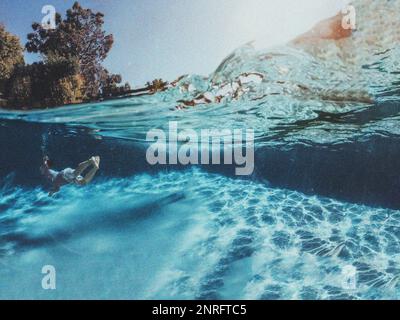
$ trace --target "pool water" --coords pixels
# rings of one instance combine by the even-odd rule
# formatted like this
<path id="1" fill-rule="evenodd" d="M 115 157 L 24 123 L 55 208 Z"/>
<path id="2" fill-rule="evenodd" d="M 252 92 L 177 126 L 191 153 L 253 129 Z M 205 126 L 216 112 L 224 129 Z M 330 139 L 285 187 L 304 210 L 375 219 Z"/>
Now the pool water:
<path id="1" fill-rule="evenodd" d="M 299 48 L 285 47 L 260 52 L 246 45 L 228 57 L 211 77 L 187 76 L 174 88 L 154 95 L 30 112 L 0 111 L 0 286 L 0 298 L 55 299 L 394 299 L 400 298 L 400 110 L 398 68 L 399 48 L 394 46 L 375 54 L 366 51 L 358 61 L 360 70 L 356 77 L 350 77 L 346 66 Z M 146 160 L 146 133 L 152 129 L 167 129 L 171 121 L 177 121 L 181 129 L 253 129 L 255 134 L 255 170 L 251 176 L 235 176 L 235 165 L 150 165 Z M 102 156 L 101 168 L 93 183 L 83 188 L 68 185 L 53 197 L 48 197 L 48 186 L 39 171 L 43 155 L 50 155 L 57 169 L 72 167 L 94 155 Z M 219 103 L 204 104 L 182 110 L 176 109 L 178 99 L 189 100 L 202 93 L 216 94 L 224 86 L 237 80 L 247 72 L 259 72 L 266 76 L 261 82 L 243 81 L 243 92 L 238 96 L 228 95 Z M 57 273 L 57 290 L 44 290 L 41 285 L 44 265 L 53 265 Z M 354 270 L 353 285 L 348 285 L 348 270 Z M 373 104 L 361 98 L 367 94 L 374 98 Z"/>

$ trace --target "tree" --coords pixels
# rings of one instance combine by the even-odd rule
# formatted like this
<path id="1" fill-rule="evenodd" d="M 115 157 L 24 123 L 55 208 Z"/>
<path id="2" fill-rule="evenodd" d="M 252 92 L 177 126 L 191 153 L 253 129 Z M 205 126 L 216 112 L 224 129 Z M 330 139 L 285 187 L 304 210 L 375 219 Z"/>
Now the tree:
<path id="1" fill-rule="evenodd" d="M 18 37 L 6 31 L 4 26 L 0 23 L 0 93 L 4 92 L 4 87 L 6 82 L 11 76 L 16 66 L 24 63 L 23 53 L 23 49 L 21 45 Z"/>
<path id="2" fill-rule="evenodd" d="M 118 95 L 120 95 L 121 91 L 121 89 L 118 85 L 122 82 L 122 78 L 121 75 L 117 74 L 111 74 L 105 69 L 104 68 L 101 81 L 102 87 L 102 97 L 106 98 L 111 97 Z"/>
<path id="3" fill-rule="evenodd" d="M 101 64 L 107 56 L 114 42 L 112 34 L 107 35 L 103 29 L 104 19 L 104 15 L 99 12 L 95 13 L 90 9 L 85 9 L 76 1 L 72 8 L 67 11 L 65 20 L 58 13 L 56 16 L 56 29 L 45 29 L 38 23 L 32 24 L 33 33 L 28 34 L 28 41 L 26 45 L 27 52 L 39 53 L 46 57 L 50 55 L 55 55 L 67 59 L 77 59 L 80 68 L 80 72 L 85 80 L 85 97 L 90 98 L 97 97 L 101 92 L 102 83 L 104 83 L 104 69 Z"/>
<path id="4" fill-rule="evenodd" d="M 147 87 L 149 90 L 151 94 L 161 91 L 162 91 L 166 90 L 168 83 L 169 82 L 166 82 L 161 79 L 156 79 L 151 82 L 152 83 L 148 82 L 146 83 Z"/>
<path id="5" fill-rule="evenodd" d="M 52 58 L 44 62 L 39 62 L 28 65 L 21 65 L 15 68 L 14 72 L 9 81 L 7 91 L 8 98 L 10 106 L 16 108 L 42 108 L 81 102 L 83 98 L 82 93 L 84 86 L 84 81 L 81 75 L 79 75 L 79 66 L 76 60 L 59 57 L 50 57 Z"/>

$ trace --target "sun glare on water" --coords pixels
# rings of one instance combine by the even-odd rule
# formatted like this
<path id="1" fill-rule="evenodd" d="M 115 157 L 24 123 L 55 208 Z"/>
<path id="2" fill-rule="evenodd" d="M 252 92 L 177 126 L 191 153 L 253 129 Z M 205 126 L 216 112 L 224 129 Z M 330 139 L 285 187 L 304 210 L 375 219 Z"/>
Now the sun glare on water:
<path id="1" fill-rule="evenodd" d="M 236 38 L 241 42 L 255 41 L 256 47 L 263 48 L 285 43 L 310 29 L 318 22 L 324 19 L 335 15 L 350 2 L 347 0 L 304 0 L 300 1 L 286 0 L 251 0 L 244 2 L 234 2 L 234 6 L 232 18 L 228 23 L 231 29 L 231 36 Z"/>

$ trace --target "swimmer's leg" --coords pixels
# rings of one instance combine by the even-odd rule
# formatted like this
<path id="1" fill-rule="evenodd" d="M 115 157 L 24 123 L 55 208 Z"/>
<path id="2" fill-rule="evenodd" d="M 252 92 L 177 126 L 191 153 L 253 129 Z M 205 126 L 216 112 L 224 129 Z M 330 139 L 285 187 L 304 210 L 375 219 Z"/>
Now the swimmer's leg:
<path id="1" fill-rule="evenodd" d="M 98 157 L 92 157 L 89 161 L 90 165 L 93 165 L 93 168 L 80 180 L 77 182 L 81 185 L 85 185 L 90 183 L 93 179 L 96 173 L 99 169 L 100 159 L 100 157 L 96 156 Z M 87 166 L 86 167 L 87 169 Z"/>
<path id="2" fill-rule="evenodd" d="M 91 160 L 87 160 L 87 161 L 80 163 L 78 166 L 75 170 L 75 176 L 78 176 L 82 174 L 87 168 L 93 164 L 93 161 Z"/>
<path id="3" fill-rule="evenodd" d="M 83 179 L 78 182 L 81 185 L 85 185 L 90 183 L 93 179 L 95 175 L 99 169 L 97 166 L 94 166 L 84 177 Z"/>

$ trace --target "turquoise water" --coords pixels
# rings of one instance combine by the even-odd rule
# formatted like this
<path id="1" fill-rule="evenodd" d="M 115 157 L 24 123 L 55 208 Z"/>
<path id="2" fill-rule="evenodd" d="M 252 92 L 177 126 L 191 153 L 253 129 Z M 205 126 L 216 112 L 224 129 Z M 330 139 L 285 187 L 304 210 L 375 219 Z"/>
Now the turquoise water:
<path id="1" fill-rule="evenodd" d="M 358 101 L 355 94 L 349 94 L 349 99 L 326 99 L 332 78 L 340 79 L 346 73 L 340 68 L 324 78 L 329 67 L 298 51 L 281 49 L 269 57 L 245 47 L 232 54 L 208 80 L 198 76 L 185 77 L 178 87 L 157 95 L 31 112 L 0 112 L 0 242 L 0 298 L 109 299 L 394 299 L 399 297 L 400 257 L 399 253 L 400 227 L 400 164 L 398 83 L 393 61 L 396 51 L 372 58 L 376 64 L 366 65 L 361 88 L 376 98 L 374 104 Z M 181 129 L 255 129 L 255 171 L 250 177 L 236 177 L 232 165 L 194 166 L 150 166 L 144 157 L 149 143 L 144 140 L 149 129 L 168 128 L 169 121 L 177 121 Z M 102 157 L 101 169 L 93 184 L 83 188 L 68 186 L 54 197 L 47 197 L 48 189 L 38 170 L 44 153 L 53 158 L 57 169 L 73 166 L 96 153 Z M 245 71 L 269 72 L 262 84 L 244 84 L 245 92 L 238 100 L 227 96 L 220 104 L 201 105 L 187 110 L 175 109 L 178 99 L 191 99 L 202 92 L 213 92 Z M 43 291 L 41 267 L 52 264 L 57 270 L 57 290 Z M 346 288 L 344 271 L 351 267 L 356 270 L 356 288 Z M 325 88 L 307 94 L 292 85 L 293 81 L 303 86 Z M 181 92 L 183 83 L 192 84 L 193 91 Z M 283 68 L 298 70 L 287 74 L 278 72 Z M 306 76 L 301 70 L 310 70 Z"/>
<path id="2" fill-rule="evenodd" d="M 123 179 L 108 179 L 80 191 L 73 187 L 66 188 L 58 199 L 51 199 L 39 188 L 28 191 L 19 188 L 2 189 L 2 205 L 9 207 L 2 214 L 2 283 L 1 298 L 77 298 L 190 299 L 194 298 L 241 299 L 324 299 L 393 298 L 398 296 L 398 249 L 399 211 L 347 203 L 320 196 L 308 196 L 298 192 L 268 187 L 262 184 L 249 181 L 245 182 L 195 170 L 179 173 L 175 172 L 152 175 L 143 174 Z M 38 272 L 44 263 L 54 265 L 58 271 L 57 291 L 49 293 L 39 287 Z M 359 270 L 357 290 L 344 290 L 341 269 L 350 264 Z"/>

